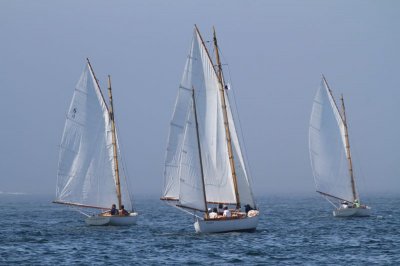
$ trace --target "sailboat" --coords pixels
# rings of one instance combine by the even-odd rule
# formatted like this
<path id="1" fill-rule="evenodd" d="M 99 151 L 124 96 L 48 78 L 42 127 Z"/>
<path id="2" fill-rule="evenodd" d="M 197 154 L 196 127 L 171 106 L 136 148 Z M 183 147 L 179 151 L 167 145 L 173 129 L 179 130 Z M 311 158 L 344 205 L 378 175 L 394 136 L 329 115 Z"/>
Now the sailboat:
<path id="1" fill-rule="evenodd" d="M 322 76 L 322 81 L 314 99 L 309 128 L 309 147 L 311 163 L 317 192 L 323 196 L 335 207 L 333 215 L 338 217 L 359 216 L 370 216 L 370 207 L 365 205 L 361 204 L 359 194 L 357 191 L 350 148 L 347 120 L 346 115 L 343 95 L 341 95 L 341 111 L 336 103 L 331 90 L 324 76 Z"/>
<path id="2" fill-rule="evenodd" d="M 173 206 L 194 216 L 195 220 L 194 226 L 197 233 L 210 233 L 234 231 L 250 231 L 255 230 L 259 219 L 259 212 L 255 203 L 245 162 L 242 152 L 229 101 L 227 85 L 225 84 L 216 35 L 214 28 L 213 44 L 215 52 L 216 64 L 214 64 L 197 26 L 195 25 L 194 34 L 179 88 L 174 111 L 170 126 L 169 139 L 166 154 L 164 173 L 164 193 L 161 199 Z M 226 215 L 222 215 L 218 207 L 225 209 Z"/>
<path id="3" fill-rule="evenodd" d="M 75 88 L 68 111 L 60 147 L 56 192 L 56 199 L 54 203 L 62 204 L 74 207 L 86 216 L 85 222 L 89 225 L 135 225 L 138 213 L 133 210 L 132 198 L 128 188 L 128 183 L 125 175 L 121 179 L 120 174 L 119 160 L 120 156 L 117 134 L 115 126 L 113 102 L 110 75 L 108 79 L 109 105 L 107 105 L 89 60 L 87 58 L 87 64 Z"/>

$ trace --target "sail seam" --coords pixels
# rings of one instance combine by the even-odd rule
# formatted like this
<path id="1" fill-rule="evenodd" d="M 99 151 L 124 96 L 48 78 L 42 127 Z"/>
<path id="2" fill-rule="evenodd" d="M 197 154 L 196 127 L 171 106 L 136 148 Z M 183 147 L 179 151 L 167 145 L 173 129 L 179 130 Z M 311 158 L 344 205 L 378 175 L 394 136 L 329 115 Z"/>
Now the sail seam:
<path id="1" fill-rule="evenodd" d="M 81 123 L 80 123 L 67 115 L 67 119 L 72 122 L 82 127 L 85 127 L 85 125 Z"/>
<path id="2" fill-rule="evenodd" d="M 181 85 L 180 84 L 179 88 L 182 89 L 189 91 L 191 91 L 191 89 L 183 86 Z"/>

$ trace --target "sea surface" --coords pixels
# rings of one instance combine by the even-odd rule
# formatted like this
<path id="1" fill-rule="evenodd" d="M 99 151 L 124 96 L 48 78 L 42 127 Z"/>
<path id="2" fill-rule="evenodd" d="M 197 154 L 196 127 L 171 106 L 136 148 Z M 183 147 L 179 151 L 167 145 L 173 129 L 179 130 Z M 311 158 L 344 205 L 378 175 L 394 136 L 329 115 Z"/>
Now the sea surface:
<path id="1" fill-rule="evenodd" d="M 159 201 L 156 197 L 136 197 L 135 204 L 140 216 L 137 225 L 126 227 L 90 227 L 85 225 L 84 218 L 79 212 L 67 207 L 50 203 L 51 197 L 24 195 L 10 195 L 0 194 L 0 265 L 106 265 L 215 264 L 228 265 L 232 264 L 249 265 L 378 265 L 400 265 L 400 196 L 375 196 L 367 198 L 367 203 L 373 207 L 373 216 L 366 218 L 333 218 L 331 205 L 319 196 L 264 197 L 257 200 L 261 211 L 260 222 L 256 231 L 251 233 L 195 234 L 192 217 Z"/>

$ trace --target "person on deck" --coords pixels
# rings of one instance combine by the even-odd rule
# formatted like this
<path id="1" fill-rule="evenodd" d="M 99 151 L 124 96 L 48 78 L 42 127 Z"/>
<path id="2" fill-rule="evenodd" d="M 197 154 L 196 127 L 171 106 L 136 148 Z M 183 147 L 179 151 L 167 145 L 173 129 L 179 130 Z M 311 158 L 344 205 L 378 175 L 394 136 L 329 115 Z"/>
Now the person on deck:
<path id="1" fill-rule="evenodd" d="M 245 205 L 245 210 L 246 214 L 251 210 L 253 210 L 253 208 L 248 204 Z"/>
<path id="2" fill-rule="evenodd" d="M 119 215 L 125 216 L 129 215 L 129 212 L 124 209 L 124 205 L 121 205 L 121 209 L 119 211 Z"/>
<path id="3" fill-rule="evenodd" d="M 359 208 L 360 206 L 360 204 L 357 198 L 354 202 L 356 208 Z"/>
<path id="4" fill-rule="evenodd" d="M 223 216 L 229 218 L 231 217 L 231 213 L 227 206 L 224 206 Z"/>
<path id="5" fill-rule="evenodd" d="M 345 201 L 344 200 L 341 204 L 341 208 L 343 209 L 347 209 L 348 207 L 348 203 Z"/>
<path id="6" fill-rule="evenodd" d="M 224 212 L 222 203 L 219 203 L 218 208 L 218 213 L 217 211 L 218 215 L 223 215 L 223 210 Z"/>
<path id="7" fill-rule="evenodd" d="M 116 209 L 116 205 L 114 204 L 113 203 L 110 211 L 111 216 L 112 215 L 117 215 L 118 214 L 118 210 Z"/>
<path id="8" fill-rule="evenodd" d="M 218 218 L 217 208 L 213 208 L 211 212 L 209 212 L 209 217 L 210 219 L 214 219 Z"/>

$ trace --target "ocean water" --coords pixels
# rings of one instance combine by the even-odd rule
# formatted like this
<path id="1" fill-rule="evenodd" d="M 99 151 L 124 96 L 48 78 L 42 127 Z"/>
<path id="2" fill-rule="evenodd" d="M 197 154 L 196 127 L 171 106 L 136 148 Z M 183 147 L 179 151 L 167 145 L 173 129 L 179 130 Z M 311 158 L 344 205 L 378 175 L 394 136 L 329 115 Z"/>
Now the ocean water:
<path id="1" fill-rule="evenodd" d="M 140 217 L 137 225 L 126 227 L 87 227 L 81 214 L 67 207 L 50 203 L 51 198 L 22 195 L 2 195 L 0 197 L 0 211 L 3 215 L 0 221 L 0 265 L 72 265 L 139 264 L 143 265 L 178 264 L 223 264 L 316 265 L 400 265 L 400 196 L 376 196 L 368 198 L 368 204 L 373 207 L 373 216 L 366 218 L 336 218 L 332 216 L 331 205 L 319 196 L 301 197 L 266 197 L 257 199 L 261 212 L 260 222 L 256 231 L 251 233 L 195 234 L 192 217 L 161 202 L 156 198 L 144 197 L 137 197 L 135 201 Z"/>

